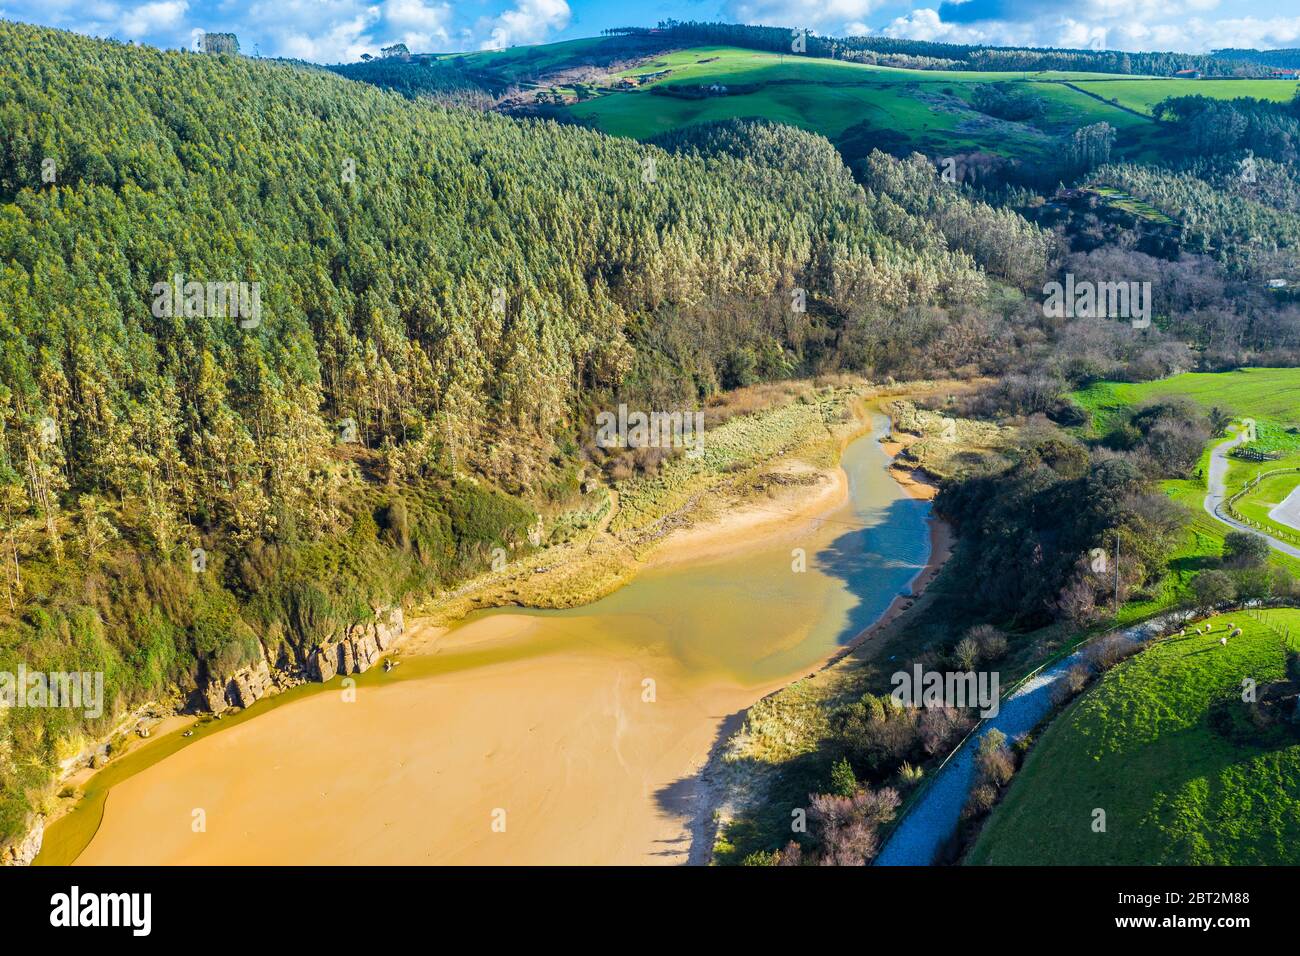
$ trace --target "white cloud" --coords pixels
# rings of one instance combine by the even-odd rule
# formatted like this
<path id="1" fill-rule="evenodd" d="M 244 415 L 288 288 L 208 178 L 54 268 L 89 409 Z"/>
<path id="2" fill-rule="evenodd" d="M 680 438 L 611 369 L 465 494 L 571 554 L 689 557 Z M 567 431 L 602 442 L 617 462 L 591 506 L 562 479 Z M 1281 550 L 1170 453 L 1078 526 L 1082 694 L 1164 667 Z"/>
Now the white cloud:
<path id="1" fill-rule="evenodd" d="M 188 0 L 159 0 L 121 11 L 117 19 L 117 27 L 122 36 L 133 39 L 164 31 L 170 31 L 178 25 L 188 9 Z"/>
<path id="2" fill-rule="evenodd" d="M 551 31 L 563 30 L 569 24 L 571 12 L 566 0 L 520 0 L 515 7 L 502 13 L 489 22 L 489 36 L 481 42 L 481 49 L 502 49 L 509 46 L 542 42 Z"/>
<path id="3" fill-rule="evenodd" d="M 858 35 L 870 32 L 865 23 L 866 16 L 881 6 L 884 0 L 728 0 L 723 6 L 727 19 L 743 23 L 808 29 L 846 35 Z"/>
<path id="4" fill-rule="evenodd" d="M 959 22 L 941 19 L 938 9 L 921 8 L 890 22 L 881 32 L 889 36 L 954 43 L 1048 46 L 1086 49 L 1092 47 L 1137 51 L 1170 50 L 1201 52 L 1227 47 L 1253 47 L 1262 49 L 1295 46 L 1300 39 L 1300 17 L 1206 19 L 1185 14 L 1216 9 L 1219 0 L 1074 0 L 1063 13 L 1058 0 L 1016 6 L 1026 19 L 976 19 Z"/>
<path id="5" fill-rule="evenodd" d="M 413 51 L 431 51 L 436 47 L 440 50 L 446 50 L 451 44 L 449 29 L 453 13 L 448 3 L 427 3 L 422 0 L 386 0 L 382 7 L 385 24 L 394 34 L 395 39 L 406 44 Z"/>

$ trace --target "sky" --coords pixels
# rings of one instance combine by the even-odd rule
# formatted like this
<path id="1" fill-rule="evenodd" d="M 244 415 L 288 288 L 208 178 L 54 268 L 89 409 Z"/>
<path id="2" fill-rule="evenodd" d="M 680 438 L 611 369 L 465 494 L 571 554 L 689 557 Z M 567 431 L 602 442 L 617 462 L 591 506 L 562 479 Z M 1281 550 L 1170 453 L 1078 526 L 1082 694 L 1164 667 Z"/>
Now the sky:
<path id="1" fill-rule="evenodd" d="M 764 24 L 808 29 L 823 36 L 875 34 L 940 41 L 1108 49 L 1202 52 L 1225 47 L 1300 47 L 1300 8 L 1294 0 L 637 0 L 332 0 L 0 0 L 0 17 L 170 48 L 192 47 L 204 31 L 236 32 L 244 54 L 291 57 L 329 63 L 354 61 L 389 44 L 403 41 L 413 53 L 491 49 L 595 35 L 609 26 L 650 26 L 666 18 Z"/>

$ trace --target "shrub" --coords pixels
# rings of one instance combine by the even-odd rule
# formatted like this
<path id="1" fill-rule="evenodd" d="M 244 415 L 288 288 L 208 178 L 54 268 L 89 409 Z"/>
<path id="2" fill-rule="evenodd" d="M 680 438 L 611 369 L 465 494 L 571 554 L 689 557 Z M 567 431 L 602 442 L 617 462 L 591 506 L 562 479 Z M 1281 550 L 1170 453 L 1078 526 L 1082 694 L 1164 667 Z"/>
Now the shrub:
<path id="1" fill-rule="evenodd" d="M 1223 562 L 1226 567 L 1241 568 L 1260 567 L 1268 562 L 1270 555 L 1270 547 L 1266 539 L 1261 536 L 1249 532 L 1233 531 L 1225 535 L 1223 549 Z"/>
<path id="2" fill-rule="evenodd" d="M 850 797 L 858 790 L 858 784 L 854 772 L 847 758 L 843 757 L 832 766 L 829 792 L 839 796 Z"/>
<path id="3" fill-rule="evenodd" d="M 976 641 L 968 636 L 959 641 L 954 650 L 954 657 L 961 670 L 972 671 L 979 659 L 979 647 Z"/>
<path id="4" fill-rule="evenodd" d="M 969 819 L 975 819 L 981 817 L 989 812 L 995 804 L 997 799 L 997 791 L 994 787 L 987 785 L 978 785 L 972 789 L 967 802 L 963 810 L 963 816 Z"/>
<path id="5" fill-rule="evenodd" d="M 1006 784 L 1014 773 L 1015 767 L 1014 757 L 1007 746 L 1005 734 L 995 728 L 988 731 L 980 740 L 975 762 L 979 781 L 994 787 L 1000 787 Z"/>
<path id="6" fill-rule="evenodd" d="M 1137 643 L 1119 635 L 1110 635 L 1099 640 L 1088 647 L 1084 656 L 1088 663 L 1097 671 L 1105 671 L 1138 651 L 1139 647 Z"/>
<path id="7" fill-rule="evenodd" d="M 945 707 L 941 708 L 926 708 L 921 712 L 918 722 L 918 730 L 922 746 L 927 754 L 933 755 L 946 751 L 954 740 L 968 728 L 971 722 L 970 718 L 957 709 Z"/>
<path id="8" fill-rule="evenodd" d="M 1051 699 L 1055 706 L 1061 706 L 1073 699 L 1087 684 L 1090 677 L 1090 670 L 1084 664 L 1076 664 L 1067 670 L 1063 676 L 1052 686 Z"/>
<path id="9" fill-rule="evenodd" d="M 985 661 L 996 661 L 1005 656 L 1009 647 L 1008 639 L 1001 631 L 991 625 L 983 624 L 972 628 L 967 633 L 967 638 L 974 640 L 978 647 L 980 657 Z"/>
<path id="10" fill-rule="evenodd" d="M 892 788 L 883 788 L 877 791 L 864 788 L 852 797 L 842 797 L 831 794 L 810 794 L 810 817 L 816 826 L 822 850 L 818 862 L 824 865 L 862 865 L 874 858 L 879 848 L 878 827 L 892 819 L 901 801 L 898 792 Z"/>

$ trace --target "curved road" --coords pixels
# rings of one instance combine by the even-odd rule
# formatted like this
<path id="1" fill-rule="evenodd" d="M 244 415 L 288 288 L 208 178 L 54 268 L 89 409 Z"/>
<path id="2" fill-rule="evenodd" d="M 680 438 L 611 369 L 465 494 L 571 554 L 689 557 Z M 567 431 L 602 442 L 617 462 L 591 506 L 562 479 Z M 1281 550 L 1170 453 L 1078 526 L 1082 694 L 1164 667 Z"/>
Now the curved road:
<path id="1" fill-rule="evenodd" d="M 1009 742 L 1033 729 L 1052 709 L 1051 688 L 1075 664 L 1083 660 L 1083 649 L 1037 674 L 1002 702 L 998 715 L 983 722 L 932 779 L 929 787 L 892 832 L 875 863 L 881 866 L 904 865 L 923 866 L 932 864 L 943 846 L 957 830 L 960 815 L 975 777 L 974 756 L 981 738 L 993 727 L 1003 732 Z M 1204 507 L 1207 513 L 1218 521 L 1234 529 L 1262 535 L 1278 551 L 1300 558 L 1300 549 L 1226 516 L 1221 510 L 1226 494 L 1226 477 L 1229 465 L 1228 452 L 1245 439 L 1243 433 L 1213 448 Z M 1176 611 L 1121 632 L 1124 637 L 1139 641 L 1164 629 L 1167 625 L 1181 623 L 1187 619 Z"/>
<path id="2" fill-rule="evenodd" d="M 1300 559 L 1300 548 L 1234 519 L 1223 511 L 1222 506 L 1227 495 L 1225 484 L 1229 463 L 1228 452 L 1244 441 L 1245 433 L 1240 433 L 1233 438 L 1218 445 L 1212 450 L 1208 480 L 1208 490 L 1204 500 L 1204 507 L 1207 513 L 1218 521 L 1234 529 L 1258 535 L 1265 538 L 1274 549 Z"/>
<path id="3" fill-rule="evenodd" d="M 1036 675 L 1001 701 L 999 713 L 983 722 L 939 772 L 921 798 L 908 812 L 890 836 L 874 864 L 881 866 L 924 866 L 932 864 L 943 845 L 957 830 L 962 809 L 975 778 L 975 755 L 981 738 L 991 729 L 998 729 L 1005 735 L 1009 744 L 1038 725 L 1053 708 L 1051 697 L 1053 687 L 1071 667 L 1083 660 L 1085 649 L 1081 649 Z M 1187 615 L 1173 612 L 1116 633 L 1130 640 L 1140 642 L 1161 632 L 1167 625 L 1184 621 Z"/>

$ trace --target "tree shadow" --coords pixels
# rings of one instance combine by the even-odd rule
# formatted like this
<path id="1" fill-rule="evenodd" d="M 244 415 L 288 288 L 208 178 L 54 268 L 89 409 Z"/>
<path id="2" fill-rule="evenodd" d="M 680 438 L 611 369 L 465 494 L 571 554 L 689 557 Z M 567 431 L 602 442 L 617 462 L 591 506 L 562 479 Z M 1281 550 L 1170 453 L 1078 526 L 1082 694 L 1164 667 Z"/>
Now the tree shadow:
<path id="1" fill-rule="evenodd" d="M 902 497 L 871 516 L 869 525 L 840 534 L 814 556 L 819 570 L 843 583 L 845 590 L 856 599 L 848 614 L 848 619 L 835 639 L 837 644 L 846 645 L 877 621 L 897 597 L 912 598 L 911 583 L 925 568 L 930 550 L 929 518 L 933 509 L 930 501 Z"/>

